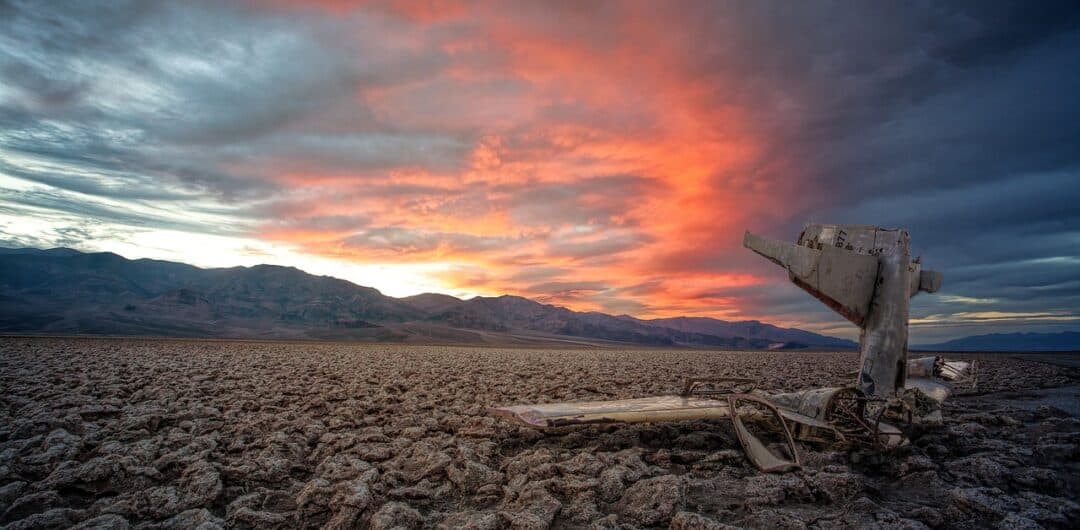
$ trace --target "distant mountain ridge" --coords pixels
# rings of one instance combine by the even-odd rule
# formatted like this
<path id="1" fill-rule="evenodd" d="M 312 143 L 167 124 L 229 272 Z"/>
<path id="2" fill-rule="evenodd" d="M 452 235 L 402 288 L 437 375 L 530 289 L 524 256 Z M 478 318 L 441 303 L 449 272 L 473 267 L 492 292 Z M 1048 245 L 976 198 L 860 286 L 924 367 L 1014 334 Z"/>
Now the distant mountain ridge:
<path id="1" fill-rule="evenodd" d="M 1080 332 L 1073 332 L 1068 331 L 1056 333 L 1001 333 L 970 336 L 935 344 L 913 345 L 911 350 L 928 351 L 1014 351 L 1037 352 L 1062 351 L 1080 351 Z"/>
<path id="2" fill-rule="evenodd" d="M 146 259 L 129 260 L 113 253 L 84 253 L 70 249 L 0 249 L 0 333 L 131 335 L 147 336 L 263 338 L 459 343 L 584 343 L 760 349 L 795 348 L 855 348 L 854 342 L 795 329 L 782 328 L 755 321 L 729 322 L 707 318 L 640 319 L 594 312 L 578 312 L 516 296 L 480 297 L 464 300 L 446 295 L 429 293 L 402 298 L 387 297 L 377 290 L 332 277 L 311 275 L 295 268 L 268 265 L 204 269 L 181 263 Z"/>
<path id="3" fill-rule="evenodd" d="M 683 331 L 722 336 L 731 335 L 744 337 L 750 339 L 761 338 L 791 342 L 813 344 L 819 347 L 850 348 L 858 347 L 856 343 L 849 340 L 831 337 L 793 328 L 783 328 L 755 320 L 731 322 L 703 317 L 676 317 L 670 318 L 646 320 L 642 321 L 651 325 L 655 325 Z"/>

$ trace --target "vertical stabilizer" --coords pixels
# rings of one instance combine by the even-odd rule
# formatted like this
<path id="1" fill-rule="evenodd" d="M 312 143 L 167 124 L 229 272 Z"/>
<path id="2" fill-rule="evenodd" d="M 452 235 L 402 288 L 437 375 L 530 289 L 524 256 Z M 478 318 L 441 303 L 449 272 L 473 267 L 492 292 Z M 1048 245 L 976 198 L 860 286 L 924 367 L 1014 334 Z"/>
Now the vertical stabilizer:
<path id="1" fill-rule="evenodd" d="M 746 232 L 743 245 L 786 269 L 792 282 L 846 318 L 860 327 L 861 363 L 857 385 L 867 396 L 889 397 L 904 388 L 907 365 L 908 317 L 909 298 L 921 291 L 936 292 L 942 284 L 942 273 L 923 269 L 918 260 L 911 261 L 909 235 L 902 229 L 886 229 L 868 225 L 832 225 L 812 224 L 806 226 L 794 244 L 765 238 Z"/>

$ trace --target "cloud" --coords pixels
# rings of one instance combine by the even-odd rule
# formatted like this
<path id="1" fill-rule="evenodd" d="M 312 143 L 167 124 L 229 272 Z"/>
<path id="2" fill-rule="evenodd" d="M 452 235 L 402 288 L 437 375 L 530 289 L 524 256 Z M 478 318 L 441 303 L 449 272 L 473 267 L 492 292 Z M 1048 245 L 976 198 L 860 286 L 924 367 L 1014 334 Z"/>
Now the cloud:
<path id="1" fill-rule="evenodd" d="M 43 4 L 17 1 L 0 4 L 0 174 L 10 186 L 0 197 L 7 216 L 34 215 L 50 227 L 6 228 L 6 240 L 72 242 L 148 229 L 236 237 L 236 248 L 272 248 L 364 266 L 429 267 L 430 288 L 472 294 L 520 293 L 575 307 L 657 316 L 685 314 L 758 319 L 850 333 L 841 319 L 788 283 L 783 273 L 740 247 L 743 229 L 791 239 L 805 222 L 854 222 L 907 227 L 924 262 L 945 272 L 945 296 L 914 299 L 915 333 L 951 333 L 969 326 L 1045 328 L 1063 322 L 1029 318 L 982 319 L 981 313 L 1077 315 L 1080 301 L 1075 275 L 1080 221 L 1075 213 L 1080 168 L 1080 11 L 1073 2 L 1043 3 L 1038 10 L 1019 2 L 881 4 L 592 2 L 587 4 L 514 3 L 328 2 L 167 3 L 137 2 Z"/>
<path id="2" fill-rule="evenodd" d="M 548 240 L 547 245 L 547 254 L 553 256 L 562 256 L 577 259 L 609 256 L 639 248 L 650 241 L 650 237 L 645 234 L 628 231 L 615 232 L 605 231 L 601 236 L 591 233 L 558 235 Z"/>

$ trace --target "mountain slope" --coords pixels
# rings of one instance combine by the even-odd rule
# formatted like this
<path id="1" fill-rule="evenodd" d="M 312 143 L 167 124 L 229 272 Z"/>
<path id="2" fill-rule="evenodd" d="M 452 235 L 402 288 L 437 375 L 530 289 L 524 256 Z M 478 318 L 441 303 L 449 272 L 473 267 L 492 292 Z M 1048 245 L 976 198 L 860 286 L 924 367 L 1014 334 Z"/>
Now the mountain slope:
<path id="1" fill-rule="evenodd" d="M 69 249 L 0 249 L 0 333 L 39 333 L 288 338 L 455 342 L 511 342 L 584 340 L 596 342 L 662 346 L 706 346 L 726 348 L 786 348 L 810 346 L 848 347 L 847 341 L 758 323 L 731 323 L 710 319 L 671 319 L 647 321 L 592 312 L 577 312 L 515 296 L 479 297 L 468 300 L 430 293 L 398 299 L 386 296 L 376 290 L 331 277 L 311 275 L 292 267 L 264 266 L 203 269 L 180 263 L 145 259 L 129 260 L 112 253 L 83 253 Z"/>
<path id="2" fill-rule="evenodd" d="M 732 348 L 763 348 L 784 347 L 788 345 L 764 339 L 750 339 L 734 336 L 719 336 L 683 331 L 631 321 L 598 312 L 576 312 L 565 308 L 543 304 L 517 296 L 504 295 L 499 297 L 477 297 L 463 302 L 430 317 L 430 321 L 442 323 L 453 327 L 505 332 L 523 330 L 555 335 L 582 337 L 610 341 L 649 345 L 679 345 L 712 346 Z"/>
<path id="3" fill-rule="evenodd" d="M 422 318 L 425 313 L 372 289 L 334 278 L 314 276 L 293 268 L 262 265 L 248 268 L 206 269 L 166 261 L 126 259 L 112 253 L 0 253 L 0 332 L 33 332 L 207 336 L 303 336 L 308 327 L 359 329 L 373 327 L 372 321 L 400 322 Z"/>
<path id="4" fill-rule="evenodd" d="M 970 336 L 935 344 L 916 345 L 911 349 L 925 351 L 1076 351 L 1080 351 L 1080 332 L 1061 332 L 1059 333 L 1024 333 L 990 334 Z"/>
<path id="5" fill-rule="evenodd" d="M 433 293 L 424 293 L 422 294 L 400 298 L 401 301 L 421 311 L 428 313 L 440 313 L 448 310 L 464 302 L 460 299 L 449 295 Z"/>

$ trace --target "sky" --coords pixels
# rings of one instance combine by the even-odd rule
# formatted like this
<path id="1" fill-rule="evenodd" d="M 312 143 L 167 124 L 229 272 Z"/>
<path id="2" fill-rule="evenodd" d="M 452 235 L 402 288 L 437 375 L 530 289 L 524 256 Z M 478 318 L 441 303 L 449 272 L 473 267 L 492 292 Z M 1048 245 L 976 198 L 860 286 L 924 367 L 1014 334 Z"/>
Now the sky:
<path id="1" fill-rule="evenodd" d="M 73 247 L 211 266 L 279 264 L 347 279 L 396 297 L 436 291 L 459 296 L 514 294 L 566 307 L 651 318 L 681 315 L 760 320 L 852 338 L 858 330 L 790 283 L 783 271 L 741 247 L 744 230 L 792 241 L 807 222 L 868 224 L 906 228 L 925 266 L 945 273 L 942 292 L 912 299 L 912 343 L 980 333 L 1080 329 L 1080 4 L 1073 2 L 652 1 L 576 2 L 338 1 L 128 2 L 0 0 L 0 246 Z"/>

